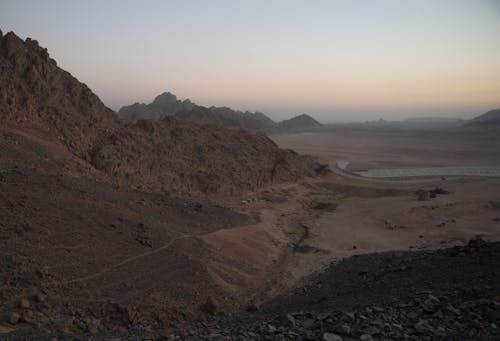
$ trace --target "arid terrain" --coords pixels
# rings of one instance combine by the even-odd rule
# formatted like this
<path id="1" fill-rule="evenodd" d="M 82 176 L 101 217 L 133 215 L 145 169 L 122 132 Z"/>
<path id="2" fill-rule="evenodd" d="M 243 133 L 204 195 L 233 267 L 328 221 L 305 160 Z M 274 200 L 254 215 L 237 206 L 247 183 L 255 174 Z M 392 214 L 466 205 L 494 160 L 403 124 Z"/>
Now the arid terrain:
<path id="1" fill-rule="evenodd" d="M 60 340 L 271 339 L 322 340 L 363 339 L 495 339 L 499 338 L 500 294 L 498 284 L 500 277 L 500 178 L 439 177 L 386 180 L 365 179 L 349 172 L 375 168 L 498 165 L 500 160 L 499 135 L 491 130 L 479 128 L 425 132 L 337 129 L 328 132 L 274 136 L 168 118 L 124 124 L 88 88 L 58 66 L 35 40 L 0 33 L 0 117 L 4 123 L 0 128 L 0 299 L 0 338 L 8 340 Z M 349 162 L 344 170 L 334 169 L 340 160 Z"/>
<path id="2" fill-rule="evenodd" d="M 318 156 L 324 162 L 334 163 L 343 159 L 349 162 L 348 169 L 352 171 L 382 168 L 411 168 L 457 166 L 487 166 L 500 165 L 500 130 L 497 126 L 484 129 L 473 127 L 463 127 L 438 130 L 434 129 L 404 129 L 372 128 L 357 128 L 338 126 L 334 126 L 329 131 L 308 133 L 274 135 L 272 139 L 283 148 L 290 148 L 300 153 Z"/>
<path id="3" fill-rule="evenodd" d="M 300 257 L 299 264 L 303 262 L 317 265 L 321 263 L 321 258 L 326 258 L 325 265 L 333 259 L 355 254 L 381 251 L 419 249 L 433 249 L 465 243 L 471 238 L 478 237 L 497 241 L 500 237 L 500 227 L 497 220 L 500 195 L 500 177 L 448 177 L 434 176 L 388 179 L 373 179 L 356 176 L 350 173 L 357 170 L 379 168 L 408 168 L 456 166 L 500 166 L 500 136 L 497 131 L 484 131 L 461 129 L 430 131 L 413 130 L 345 129 L 336 129 L 330 132 L 276 135 L 272 138 L 282 147 L 317 156 L 322 162 L 330 164 L 335 172 L 322 180 L 322 190 L 336 192 L 342 198 L 333 213 L 325 213 L 307 223 L 310 235 L 308 245 L 319 252 Z M 439 193 L 433 198 L 418 193 L 437 189 Z M 345 169 L 335 169 L 341 159 L 348 165 Z M 302 275 L 301 268 L 310 269 L 308 265 L 294 269 Z M 328 250 L 322 256 L 320 250 Z"/>

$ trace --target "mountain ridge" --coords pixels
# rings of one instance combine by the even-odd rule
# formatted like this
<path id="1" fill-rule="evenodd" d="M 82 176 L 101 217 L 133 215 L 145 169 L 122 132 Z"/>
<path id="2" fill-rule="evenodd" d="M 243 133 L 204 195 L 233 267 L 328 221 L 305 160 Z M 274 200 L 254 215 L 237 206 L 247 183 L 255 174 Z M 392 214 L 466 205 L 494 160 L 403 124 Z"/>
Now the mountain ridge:
<path id="1" fill-rule="evenodd" d="M 165 101 L 161 104 L 157 103 L 156 98 L 151 104 L 137 103 L 119 108 L 118 114 L 121 119 L 126 122 L 134 122 L 141 119 L 158 120 L 166 116 L 172 116 L 181 119 L 206 124 L 210 124 L 223 127 L 231 127 L 240 128 L 251 131 L 278 132 L 289 130 L 304 130 L 317 128 L 322 125 L 310 116 L 303 114 L 281 122 L 276 122 L 261 112 L 254 112 L 234 110 L 228 107 L 215 107 L 217 106 L 206 107 L 195 104 L 188 99 L 183 101 L 178 100 L 176 96 L 169 92 L 164 92 L 161 96 L 167 94 L 169 95 L 164 97 Z M 187 101 L 187 105 L 183 105 Z"/>

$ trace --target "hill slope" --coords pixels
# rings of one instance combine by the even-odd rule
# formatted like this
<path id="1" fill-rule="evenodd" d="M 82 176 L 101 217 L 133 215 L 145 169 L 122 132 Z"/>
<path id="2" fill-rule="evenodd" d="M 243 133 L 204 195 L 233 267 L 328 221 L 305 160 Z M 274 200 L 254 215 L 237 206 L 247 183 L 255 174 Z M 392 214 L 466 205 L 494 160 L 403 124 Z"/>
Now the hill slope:
<path id="1" fill-rule="evenodd" d="M 86 85 L 81 83 L 67 72 L 59 68 L 54 60 L 50 58 L 47 49 L 41 48 L 36 40 L 28 38 L 24 42 L 13 33 L 9 32 L 4 36 L 0 36 L 0 116 L 3 125 L 37 132 L 46 138 L 56 140 L 63 144 L 76 155 L 85 159 L 89 158 L 88 153 L 102 136 L 121 130 L 121 126 L 113 111 L 105 107 L 99 99 Z"/>

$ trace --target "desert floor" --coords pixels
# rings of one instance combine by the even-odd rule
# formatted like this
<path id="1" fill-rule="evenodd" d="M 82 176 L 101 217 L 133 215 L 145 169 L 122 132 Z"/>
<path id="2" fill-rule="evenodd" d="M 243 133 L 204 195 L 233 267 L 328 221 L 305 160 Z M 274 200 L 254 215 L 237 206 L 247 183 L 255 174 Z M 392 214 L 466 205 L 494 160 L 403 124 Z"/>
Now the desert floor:
<path id="1" fill-rule="evenodd" d="M 131 340 L 163 330 L 189 330 L 180 321 L 199 321 L 200 336 L 211 331 L 203 321 L 205 315 L 227 315 L 264 306 L 278 297 L 311 284 L 311 278 L 328 272 L 329 267 L 361 261 L 375 273 L 385 271 L 386 258 L 379 253 L 408 251 L 402 257 L 421 257 L 422 252 L 462 245 L 477 237 L 487 241 L 500 241 L 500 178 L 478 177 L 431 177 L 404 179 L 370 179 L 352 175 L 351 171 L 374 168 L 500 165 L 500 138 L 491 132 L 439 131 L 373 131 L 348 129 L 314 134 L 291 134 L 272 137 L 280 146 L 316 156 L 324 162 L 349 161 L 348 169 L 290 184 L 276 184 L 238 195 L 197 201 L 179 199 L 106 185 L 66 173 L 59 163 L 70 164 L 72 158 L 59 150 L 14 133 L 0 135 L 4 151 L 0 156 L 2 167 L 0 174 L 2 227 L 0 238 L 3 284 L 0 293 L 5 300 L 1 314 L 7 322 L 14 312 L 25 314 L 33 310 L 18 307 L 21 299 L 26 298 L 37 312 L 33 317 L 27 316 L 26 323 L 0 323 L 0 333 L 32 333 L 33 323 L 42 324 L 47 335 L 72 335 L 100 333 L 104 335 L 128 335 Z M 331 306 L 337 306 L 340 293 L 347 308 L 360 300 L 360 293 L 372 294 L 364 279 L 356 280 L 350 266 L 344 266 L 345 271 L 332 277 L 345 280 L 343 286 L 334 281 L 337 291 L 319 292 L 318 297 L 333 295 Z M 480 253 L 464 272 L 446 278 L 466 288 L 483 275 L 475 261 L 485 262 Z M 427 260 L 403 271 L 400 278 L 414 278 L 414 292 L 430 289 L 420 270 L 426 269 Z M 446 256 L 435 270 L 432 284 L 439 288 L 448 260 Z M 407 289 L 406 281 L 390 281 L 393 288 Z M 377 303 L 385 289 L 379 288 L 376 295 L 365 302 Z M 488 277 L 487 286 L 496 281 L 497 273 Z M 494 256 L 487 258 L 489 262 L 498 262 L 497 251 Z M 244 315 L 235 325 L 254 317 Z M 286 312 L 287 303 L 277 303 Z M 94 317 L 101 327 L 94 328 Z M 309 303 L 317 302 L 313 294 Z M 11 334 L 14 339 L 21 334 Z"/>
<path id="2" fill-rule="evenodd" d="M 386 180 L 355 177 L 338 171 L 319 180 L 310 181 L 294 188 L 302 203 L 309 207 L 319 207 L 319 215 L 309 216 L 299 222 L 308 234 L 301 242 L 302 247 L 297 249 L 288 260 L 286 271 L 288 281 L 294 282 L 313 272 L 320 270 L 332 262 L 352 255 L 383 251 L 402 250 L 436 249 L 466 243 L 470 238 L 479 237 L 492 241 L 500 241 L 500 178 L 488 177 L 432 177 Z M 279 135 L 271 137 L 281 147 L 316 156 L 324 162 L 334 166 L 337 160 L 349 161 L 346 171 L 379 168 L 447 167 L 500 165 L 500 136 L 493 131 L 461 130 L 456 129 L 443 131 L 359 129 L 345 128 L 326 132 Z M 415 192 L 441 188 L 450 193 L 419 201 Z M 330 209 L 326 203 L 335 203 L 335 209 Z"/>
<path id="3" fill-rule="evenodd" d="M 347 128 L 334 128 L 329 131 L 314 133 L 275 135 L 271 137 L 280 147 L 292 149 L 300 153 L 309 154 L 317 156 L 325 162 L 330 162 L 334 160 L 345 160 L 349 161 L 348 169 L 355 170 L 379 168 L 434 167 L 459 166 L 485 166 L 500 165 L 500 135 L 498 130 L 472 129 L 423 130 L 383 129 L 359 129 Z"/>

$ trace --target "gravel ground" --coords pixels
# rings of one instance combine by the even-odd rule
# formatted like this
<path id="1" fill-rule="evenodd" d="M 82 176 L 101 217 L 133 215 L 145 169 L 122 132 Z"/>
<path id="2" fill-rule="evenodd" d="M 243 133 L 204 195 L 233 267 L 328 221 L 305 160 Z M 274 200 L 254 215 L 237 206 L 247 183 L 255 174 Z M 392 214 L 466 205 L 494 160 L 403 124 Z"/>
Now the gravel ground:
<path id="1" fill-rule="evenodd" d="M 11 340 L 124 340 L 323 340 L 327 341 L 358 340 L 500 340 L 500 243 L 488 243 L 476 238 L 467 245 L 433 252 L 390 252 L 352 257 L 332 265 L 323 272 L 310 278 L 306 284 L 259 307 L 248 307 L 249 311 L 230 316 L 217 311 L 217 306 L 206 310 L 207 314 L 198 319 L 185 319 L 180 313 L 177 318 L 152 324 L 143 324 L 129 321 L 120 325 L 110 324 L 105 321 L 94 321 L 88 316 L 80 315 L 75 317 L 74 323 L 81 326 L 81 332 L 66 333 L 51 322 L 32 330 L 8 335 Z M 89 328 L 88 323 L 95 323 L 99 328 Z"/>

